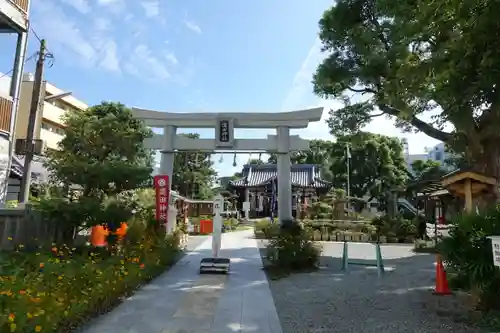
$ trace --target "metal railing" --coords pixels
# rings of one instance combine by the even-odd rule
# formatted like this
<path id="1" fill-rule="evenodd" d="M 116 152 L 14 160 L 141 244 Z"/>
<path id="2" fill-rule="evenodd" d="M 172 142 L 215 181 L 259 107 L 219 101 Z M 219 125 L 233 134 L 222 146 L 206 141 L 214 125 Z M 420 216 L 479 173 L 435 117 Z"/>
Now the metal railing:
<path id="1" fill-rule="evenodd" d="M 12 113 L 13 103 L 12 98 L 0 95 L 0 130 L 8 132 L 10 131 L 10 124 Z"/>
<path id="2" fill-rule="evenodd" d="M 27 14 L 29 6 L 29 0 L 8 0 L 11 2 L 15 5 L 21 10 L 25 13 Z"/>

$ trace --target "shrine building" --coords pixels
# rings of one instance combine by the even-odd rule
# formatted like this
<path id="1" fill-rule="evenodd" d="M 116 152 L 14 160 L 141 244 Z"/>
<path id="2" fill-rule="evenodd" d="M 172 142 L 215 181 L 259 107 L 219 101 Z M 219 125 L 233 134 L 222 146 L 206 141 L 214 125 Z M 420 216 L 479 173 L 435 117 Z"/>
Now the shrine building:
<path id="1" fill-rule="evenodd" d="M 276 192 L 276 199 L 279 197 L 278 186 L 276 186 L 277 176 L 277 168 L 276 164 L 248 164 L 243 167 L 242 174 L 242 178 L 228 182 L 228 189 L 234 193 L 237 197 L 237 206 L 239 210 L 242 210 L 244 200 L 250 202 L 249 218 L 255 218 L 266 217 L 270 216 L 272 199 L 273 184 Z M 326 181 L 321 178 L 321 168 L 319 165 L 307 164 L 291 164 L 292 205 L 292 216 L 297 217 L 303 206 L 309 204 L 331 189 L 332 184 Z"/>

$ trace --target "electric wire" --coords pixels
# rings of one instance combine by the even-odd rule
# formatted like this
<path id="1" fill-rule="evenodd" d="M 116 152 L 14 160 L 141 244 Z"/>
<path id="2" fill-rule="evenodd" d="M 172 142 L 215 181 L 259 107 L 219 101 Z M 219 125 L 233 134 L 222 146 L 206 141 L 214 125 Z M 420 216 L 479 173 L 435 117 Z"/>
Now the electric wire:
<path id="1" fill-rule="evenodd" d="M 25 64 L 36 57 L 38 54 L 38 52 L 36 52 L 30 56 L 29 57 L 25 59 L 24 64 Z M 7 72 L 0 75 L 0 79 L 4 77 L 9 75 L 10 74 L 14 71 L 14 68 L 13 68 Z"/>

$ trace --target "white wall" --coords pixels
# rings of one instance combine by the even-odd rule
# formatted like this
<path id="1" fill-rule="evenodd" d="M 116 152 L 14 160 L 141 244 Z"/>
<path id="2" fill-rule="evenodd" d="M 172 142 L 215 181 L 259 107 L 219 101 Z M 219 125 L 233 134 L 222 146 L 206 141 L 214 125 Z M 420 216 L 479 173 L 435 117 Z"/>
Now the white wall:
<path id="1" fill-rule="evenodd" d="M 4 76 L 4 74 L 0 72 L 0 95 L 9 95 L 11 81 L 11 77 L 7 75 Z"/>

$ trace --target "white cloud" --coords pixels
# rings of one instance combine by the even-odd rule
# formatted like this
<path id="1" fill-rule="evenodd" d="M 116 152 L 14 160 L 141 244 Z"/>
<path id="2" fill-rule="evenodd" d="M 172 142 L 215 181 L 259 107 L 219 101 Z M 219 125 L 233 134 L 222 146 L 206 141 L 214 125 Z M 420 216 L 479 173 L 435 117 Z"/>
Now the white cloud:
<path id="1" fill-rule="evenodd" d="M 116 42 L 111 39 L 104 42 L 103 48 L 103 58 L 99 65 L 103 69 L 114 72 L 120 72 L 120 66 L 118 57 L 117 46 Z"/>
<path id="2" fill-rule="evenodd" d="M 111 12 L 115 14 L 122 14 L 126 8 L 125 0 L 97 0 L 98 5 L 99 5 L 106 8 Z"/>
<path id="3" fill-rule="evenodd" d="M 189 20 L 184 20 L 184 23 L 187 28 L 192 31 L 198 34 L 201 34 L 202 32 L 201 28 L 194 22 Z"/>
<path id="4" fill-rule="evenodd" d="M 88 0 L 61 0 L 61 2 L 71 6 L 83 14 L 87 14 L 90 12 L 91 8 L 91 7 Z"/>
<path id="5" fill-rule="evenodd" d="M 171 52 L 167 51 L 165 55 L 166 60 L 169 62 L 173 65 L 177 65 L 179 62 L 177 58 L 176 57 L 173 52 Z"/>
<path id="6" fill-rule="evenodd" d="M 44 1 L 37 4 L 35 14 L 32 18 L 38 28 L 48 40 L 48 48 L 55 53 L 55 48 L 62 53 L 71 52 L 70 57 L 64 57 L 73 62 L 76 61 L 85 66 L 91 66 L 95 63 L 97 52 L 93 45 L 85 38 L 82 32 L 77 26 L 76 22 L 63 12 L 61 7 L 49 1 Z"/>
<path id="7" fill-rule="evenodd" d="M 96 30 L 101 31 L 105 31 L 110 29 L 111 27 L 111 22 L 109 19 L 100 17 L 94 19 L 94 26 Z"/>
<path id="8" fill-rule="evenodd" d="M 140 44 L 135 47 L 132 53 L 131 57 L 125 67 L 128 73 L 145 79 L 150 78 L 165 80 L 169 79 L 171 75 L 168 68 L 165 63 L 160 59 L 156 57 L 148 46 L 144 44 Z"/>
<path id="9" fill-rule="evenodd" d="M 141 5 L 145 11 L 146 17 L 150 18 L 158 16 L 160 13 L 160 5 L 158 0 L 147 0 L 141 2 Z"/>

